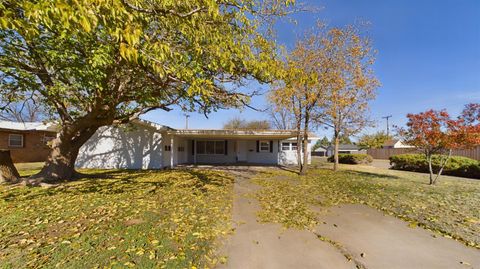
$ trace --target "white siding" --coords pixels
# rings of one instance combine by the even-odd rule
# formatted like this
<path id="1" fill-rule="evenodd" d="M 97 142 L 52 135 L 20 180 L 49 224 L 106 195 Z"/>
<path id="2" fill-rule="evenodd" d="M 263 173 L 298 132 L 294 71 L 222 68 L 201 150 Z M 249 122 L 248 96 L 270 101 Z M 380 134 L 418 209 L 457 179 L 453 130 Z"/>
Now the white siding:
<path id="1" fill-rule="evenodd" d="M 298 162 L 297 157 L 297 150 L 281 150 L 281 143 L 285 142 L 288 143 L 296 143 L 296 140 L 288 139 L 290 140 L 286 140 L 280 141 L 279 147 L 280 145 L 280 151 L 278 155 L 278 163 L 281 165 L 297 165 Z M 311 153 L 312 141 L 309 141 L 308 146 L 307 144 L 308 160 L 308 164 L 311 164 Z M 302 154 L 302 160 L 303 158 L 303 152 Z"/>
<path id="2" fill-rule="evenodd" d="M 161 134 L 154 129 L 137 125 L 130 124 L 116 127 L 102 127 L 81 147 L 76 163 L 76 167 L 87 168 L 116 168 L 139 169 L 157 169 L 162 168 L 162 141 Z"/>
<path id="3" fill-rule="evenodd" d="M 273 148 L 272 152 L 257 152 L 257 141 L 255 140 L 248 140 L 246 144 L 247 146 L 247 161 L 248 163 L 269 164 L 274 164 L 274 165 L 278 164 L 278 140 L 272 140 L 273 142 Z M 265 139 L 263 140 L 267 141 L 271 140 Z"/>

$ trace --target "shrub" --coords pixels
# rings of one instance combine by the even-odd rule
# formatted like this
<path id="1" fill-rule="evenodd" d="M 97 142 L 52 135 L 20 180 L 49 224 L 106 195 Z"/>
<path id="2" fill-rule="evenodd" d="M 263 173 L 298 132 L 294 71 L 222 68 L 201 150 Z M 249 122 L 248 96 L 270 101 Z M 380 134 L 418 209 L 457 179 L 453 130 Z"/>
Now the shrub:
<path id="1" fill-rule="evenodd" d="M 480 162 L 476 160 L 465 157 L 457 156 L 452 156 L 446 165 L 444 169 L 442 174 L 463 177 L 475 178 L 480 179 Z M 392 169 L 418 172 L 429 173 L 428 163 L 425 156 L 422 154 L 401 154 L 389 157 L 391 166 L 392 164 Z M 434 171 L 438 171 L 440 164 L 441 156 L 435 154 L 433 157 L 432 163 Z"/>
<path id="2" fill-rule="evenodd" d="M 339 154 L 339 163 L 346 164 L 370 164 L 373 160 L 372 156 L 371 156 L 367 154 Z M 334 157 L 333 155 L 327 158 L 329 162 L 334 162 Z"/>

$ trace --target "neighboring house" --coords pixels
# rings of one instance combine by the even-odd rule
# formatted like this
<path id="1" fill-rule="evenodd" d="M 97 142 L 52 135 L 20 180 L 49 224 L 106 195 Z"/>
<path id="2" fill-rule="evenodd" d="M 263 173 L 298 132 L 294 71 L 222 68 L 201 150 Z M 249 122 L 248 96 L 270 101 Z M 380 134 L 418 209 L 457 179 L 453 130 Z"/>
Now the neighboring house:
<path id="1" fill-rule="evenodd" d="M 360 148 L 359 146 L 351 144 L 340 144 L 339 147 L 339 154 L 365 154 L 366 152 L 366 150 Z M 334 145 L 330 145 L 327 149 L 326 153 L 328 154 L 325 156 L 333 156 L 334 154 Z"/>
<path id="2" fill-rule="evenodd" d="M 326 146 L 319 146 L 319 147 L 312 151 L 311 155 L 314 156 L 318 156 L 323 157 L 327 156 L 327 151 L 328 147 Z"/>
<path id="3" fill-rule="evenodd" d="M 404 144 L 401 140 L 397 139 L 391 139 L 393 140 L 388 140 L 383 144 L 382 148 L 386 149 L 399 148 L 413 148 L 415 147 Z"/>
<path id="4" fill-rule="evenodd" d="M 0 149 L 5 149 L 10 150 L 12 159 L 14 163 L 25 162 L 38 162 L 45 161 L 50 153 L 50 149 L 47 143 L 56 137 L 56 127 L 52 124 L 46 124 L 39 122 L 22 122 L 0 121 Z"/>
<path id="5" fill-rule="evenodd" d="M 296 139 L 296 132 L 287 130 L 210 130 L 176 129 L 142 120 L 136 120 L 129 124 L 120 126 L 102 127 L 88 140 L 80 150 L 76 163 L 76 167 L 94 168 L 158 169 L 168 167 L 173 167 L 180 164 L 262 164 L 279 165 L 296 164 L 297 160 L 296 153 L 297 146 Z M 311 144 L 309 139 L 308 149 L 310 152 Z M 310 153 L 308 161 L 310 163 Z"/>

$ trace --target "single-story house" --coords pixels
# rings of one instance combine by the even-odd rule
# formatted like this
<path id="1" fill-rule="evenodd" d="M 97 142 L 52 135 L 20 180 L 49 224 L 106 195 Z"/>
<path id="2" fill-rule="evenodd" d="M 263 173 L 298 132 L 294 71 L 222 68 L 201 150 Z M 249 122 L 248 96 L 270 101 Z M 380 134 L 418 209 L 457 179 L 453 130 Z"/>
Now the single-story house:
<path id="1" fill-rule="evenodd" d="M 358 146 L 353 144 L 339 144 L 339 154 L 365 154 L 366 152 L 366 150 L 362 149 Z M 334 146 L 332 143 L 327 149 L 327 156 L 333 156 L 334 154 Z"/>
<path id="2" fill-rule="evenodd" d="M 385 141 L 382 147 L 383 148 L 387 149 L 396 148 L 415 148 L 412 146 L 404 144 L 401 140 L 397 139 L 392 139 L 390 140 Z"/>
<path id="3" fill-rule="evenodd" d="M 23 162 L 41 162 L 46 160 L 50 151 L 50 149 L 47 143 L 56 137 L 56 133 L 57 131 L 55 125 L 50 123 L 34 122 L 22 122 L 0 121 L 0 149 L 10 150 L 12 161 L 16 163 Z"/>
<path id="4" fill-rule="evenodd" d="M 259 164 L 280 165 L 297 164 L 297 152 L 296 131 L 290 130 L 220 130 L 176 129 L 143 120 L 136 120 L 126 125 L 102 127 L 81 147 L 75 166 L 83 168 L 116 168 L 139 169 L 158 169 L 176 166 L 182 164 Z M 308 141 L 309 163 L 310 157 L 311 140 Z"/>
<path id="5" fill-rule="evenodd" d="M 312 156 L 318 156 L 323 157 L 327 156 L 327 151 L 328 147 L 326 146 L 319 146 L 319 147 L 312 151 Z"/>

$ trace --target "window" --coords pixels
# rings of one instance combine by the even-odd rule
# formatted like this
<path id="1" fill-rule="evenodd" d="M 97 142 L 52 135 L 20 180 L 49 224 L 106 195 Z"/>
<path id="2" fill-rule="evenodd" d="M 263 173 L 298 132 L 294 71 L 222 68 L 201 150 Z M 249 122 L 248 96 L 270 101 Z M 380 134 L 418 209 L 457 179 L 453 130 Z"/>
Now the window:
<path id="1" fill-rule="evenodd" d="M 290 143 L 286 142 L 282 142 L 282 151 L 286 151 L 290 150 Z"/>
<path id="2" fill-rule="evenodd" d="M 225 154 L 225 141 L 197 141 L 197 154 L 208 154 L 215 155 L 213 154 L 220 155 Z"/>
<path id="3" fill-rule="evenodd" d="M 178 152 L 184 152 L 185 148 L 183 146 L 179 146 L 178 148 Z"/>
<path id="4" fill-rule="evenodd" d="M 169 145 L 165 145 L 164 147 L 165 151 L 171 151 L 171 146 Z"/>
<path id="5" fill-rule="evenodd" d="M 224 154 L 225 152 L 225 142 L 223 141 L 215 141 L 215 154 Z"/>
<path id="6" fill-rule="evenodd" d="M 24 145 L 23 140 L 24 138 L 23 134 L 9 134 L 9 141 L 8 143 L 9 147 L 23 147 Z"/>
<path id="7" fill-rule="evenodd" d="M 270 142 L 268 141 L 260 141 L 260 152 L 266 152 L 270 151 Z"/>
<path id="8" fill-rule="evenodd" d="M 291 150 L 297 150 L 297 143 L 295 142 L 296 143 L 291 143 Z"/>

